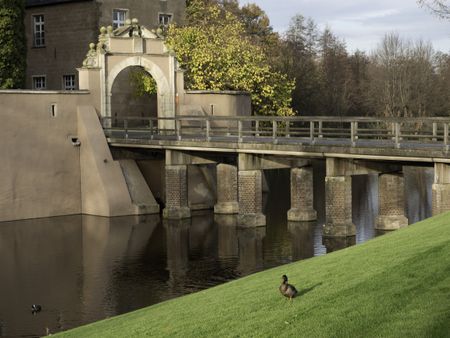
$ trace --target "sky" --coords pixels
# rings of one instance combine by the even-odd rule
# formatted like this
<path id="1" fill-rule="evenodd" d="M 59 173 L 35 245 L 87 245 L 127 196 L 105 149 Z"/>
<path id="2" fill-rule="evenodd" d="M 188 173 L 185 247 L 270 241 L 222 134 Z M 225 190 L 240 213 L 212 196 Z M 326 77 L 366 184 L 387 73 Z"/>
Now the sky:
<path id="1" fill-rule="evenodd" d="M 255 3 L 263 9 L 268 15 L 274 30 L 281 33 L 286 30 L 292 17 L 296 14 L 300 14 L 306 17 L 311 17 L 320 29 L 330 27 L 333 33 L 346 42 L 346 46 L 349 51 L 361 50 L 369 52 L 375 49 L 386 33 L 393 32 L 397 33 L 402 37 L 415 40 L 421 39 L 432 43 L 435 49 L 445 52 L 450 52 L 450 20 L 442 20 L 431 14 L 425 9 L 418 6 L 415 0 L 286 0 L 241 0 L 241 5 L 249 2 Z"/>

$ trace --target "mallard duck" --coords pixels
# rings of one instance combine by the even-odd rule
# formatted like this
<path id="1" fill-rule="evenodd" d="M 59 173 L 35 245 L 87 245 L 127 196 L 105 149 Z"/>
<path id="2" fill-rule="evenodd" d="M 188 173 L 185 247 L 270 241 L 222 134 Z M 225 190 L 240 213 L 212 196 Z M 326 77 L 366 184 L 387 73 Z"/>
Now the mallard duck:
<path id="1" fill-rule="evenodd" d="M 283 275 L 282 278 L 282 283 L 279 288 L 280 291 L 282 295 L 288 298 L 292 301 L 293 298 L 296 297 L 296 296 L 298 292 L 294 286 L 290 284 L 288 284 L 288 277 L 285 275 Z"/>
<path id="2" fill-rule="evenodd" d="M 35 304 L 34 303 L 31 307 L 31 310 L 33 314 L 35 314 L 41 311 L 42 309 L 41 305 Z"/>

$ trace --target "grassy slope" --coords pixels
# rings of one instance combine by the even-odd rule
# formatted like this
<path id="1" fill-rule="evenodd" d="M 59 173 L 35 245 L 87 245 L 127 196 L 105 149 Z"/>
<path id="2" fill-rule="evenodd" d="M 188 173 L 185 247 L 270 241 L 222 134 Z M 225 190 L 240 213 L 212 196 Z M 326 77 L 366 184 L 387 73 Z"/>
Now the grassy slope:
<path id="1" fill-rule="evenodd" d="M 173 336 L 194 337 L 217 336 L 255 336 L 323 337 L 340 336 L 373 337 L 431 336 L 436 337 L 450 336 L 450 214 L 445 214 L 425 221 L 396 232 L 380 237 L 369 242 L 324 256 L 283 266 L 263 272 L 204 291 L 159 304 L 134 312 L 75 329 L 62 335 L 69 337 L 80 337 Z M 302 294 L 291 304 L 283 299 L 277 290 L 282 273 L 286 274 Z"/>

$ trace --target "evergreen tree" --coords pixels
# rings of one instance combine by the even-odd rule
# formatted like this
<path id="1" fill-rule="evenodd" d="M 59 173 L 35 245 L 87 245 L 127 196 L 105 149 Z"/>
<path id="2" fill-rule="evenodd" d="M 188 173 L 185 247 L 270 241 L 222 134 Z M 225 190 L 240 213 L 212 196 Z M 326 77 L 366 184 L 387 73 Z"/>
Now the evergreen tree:
<path id="1" fill-rule="evenodd" d="M 24 22 L 25 4 L 25 0 L 0 0 L 0 89 L 4 89 L 23 88 L 25 84 L 26 58 L 26 43 Z"/>

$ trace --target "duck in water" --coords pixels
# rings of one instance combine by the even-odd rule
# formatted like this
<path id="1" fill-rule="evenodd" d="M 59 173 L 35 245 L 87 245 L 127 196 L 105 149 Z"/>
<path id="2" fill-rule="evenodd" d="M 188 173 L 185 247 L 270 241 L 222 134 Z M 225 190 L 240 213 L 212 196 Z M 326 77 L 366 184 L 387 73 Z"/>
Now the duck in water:
<path id="1" fill-rule="evenodd" d="M 32 314 L 35 314 L 41 311 L 42 309 L 41 305 L 35 304 L 34 303 L 31 307 L 31 310 Z"/>
<path id="2" fill-rule="evenodd" d="M 298 293 L 294 285 L 288 284 L 288 277 L 285 275 L 283 275 L 282 278 L 282 283 L 279 288 L 280 291 L 282 295 L 290 299 L 290 302 Z"/>

